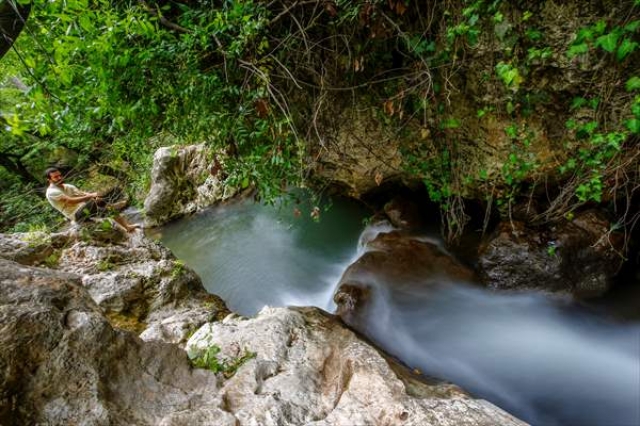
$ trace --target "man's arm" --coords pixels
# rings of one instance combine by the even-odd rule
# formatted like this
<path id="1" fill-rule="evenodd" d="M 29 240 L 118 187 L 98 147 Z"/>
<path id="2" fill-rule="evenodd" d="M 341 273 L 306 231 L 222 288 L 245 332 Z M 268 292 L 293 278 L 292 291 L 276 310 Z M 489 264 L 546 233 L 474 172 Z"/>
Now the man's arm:
<path id="1" fill-rule="evenodd" d="M 68 196 L 63 194 L 58 197 L 59 200 L 66 203 L 71 204 L 77 204 L 93 199 L 97 199 L 99 198 L 97 193 L 84 193 L 84 195 L 72 196 Z"/>

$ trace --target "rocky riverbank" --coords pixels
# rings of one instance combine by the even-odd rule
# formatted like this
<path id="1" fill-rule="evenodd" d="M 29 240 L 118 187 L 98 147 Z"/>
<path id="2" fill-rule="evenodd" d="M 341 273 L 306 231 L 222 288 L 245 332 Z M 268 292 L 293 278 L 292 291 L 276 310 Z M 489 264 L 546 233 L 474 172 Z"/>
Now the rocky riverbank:
<path id="1" fill-rule="evenodd" d="M 221 300 L 205 292 L 198 277 L 166 249 L 140 235 L 104 238 L 93 231 L 94 236 L 74 233 L 0 235 L 0 367 L 0 423 L 8 425 L 29 424 L 65 425 L 69 424 L 208 425 L 296 425 L 395 424 L 418 425 L 518 425 L 523 423 L 486 401 L 474 399 L 453 384 L 426 382 L 384 356 L 330 315 L 316 309 L 265 309 L 252 320 L 229 314 Z M 184 347 L 185 343 L 193 358 L 215 347 L 216 365 L 230 365 L 245 353 L 252 354 L 232 371 L 194 368 Z"/>

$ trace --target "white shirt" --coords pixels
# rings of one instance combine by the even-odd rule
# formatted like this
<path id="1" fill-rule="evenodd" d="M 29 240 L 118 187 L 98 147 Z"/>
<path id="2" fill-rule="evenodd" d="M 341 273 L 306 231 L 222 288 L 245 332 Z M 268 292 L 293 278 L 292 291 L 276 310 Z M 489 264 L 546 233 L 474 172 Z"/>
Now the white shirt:
<path id="1" fill-rule="evenodd" d="M 60 212 L 71 221 L 75 221 L 75 214 L 85 203 L 70 203 L 62 200 L 63 196 L 72 197 L 85 195 L 86 194 L 73 185 L 65 183 L 62 187 L 51 182 L 46 191 L 46 198 L 53 207 Z"/>

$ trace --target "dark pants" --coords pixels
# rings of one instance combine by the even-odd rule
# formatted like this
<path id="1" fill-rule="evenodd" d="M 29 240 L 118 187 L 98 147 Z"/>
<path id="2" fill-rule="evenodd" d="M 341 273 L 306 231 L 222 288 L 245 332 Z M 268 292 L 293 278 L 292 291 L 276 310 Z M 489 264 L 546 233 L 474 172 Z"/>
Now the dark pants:
<path id="1" fill-rule="evenodd" d="M 117 188 L 102 196 L 100 200 L 92 200 L 85 202 L 83 206 L 76 211 L 75 216 L 75 221 L 79 223 L 83 222 L 93 217 L 106 216 L 114 214 L 114 210 L 108 206 L 122 194 Z"/>
<path id="2" fill-rule="evenodd" d="M 102 216 L 108 211 L 106 202 L 102 201 L 91 200 L 86 202 L 83 206 L 76 211 L 75 216 L 75 221 L 79 223 L 83 222 L 87 220 L 92 217 Z"/>

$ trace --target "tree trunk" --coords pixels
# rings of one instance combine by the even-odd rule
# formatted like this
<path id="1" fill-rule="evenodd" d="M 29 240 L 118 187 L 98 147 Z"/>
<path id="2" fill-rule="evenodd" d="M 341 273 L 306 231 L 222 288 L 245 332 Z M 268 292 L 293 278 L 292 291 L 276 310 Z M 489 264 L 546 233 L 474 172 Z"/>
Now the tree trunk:
<path id="1" fill-rule="evenodd" d="M 19 157 L 15 155 L 0 152 L 0 166 L 4 167 L 8 172 L 18 177 L 22 182 L 27 183 L 33 183 L 37 184 L 42 182 L 33 176 L 22 163 Z"/>
<path id="2" fill-rule="evenodd" d="M 10 48 L 21 31 L 25 24 L 30 12 L 31 4 L 20 5 L 14 0 L 5 0 L 0 3 L 0 59 L 4 56 Z"/>

